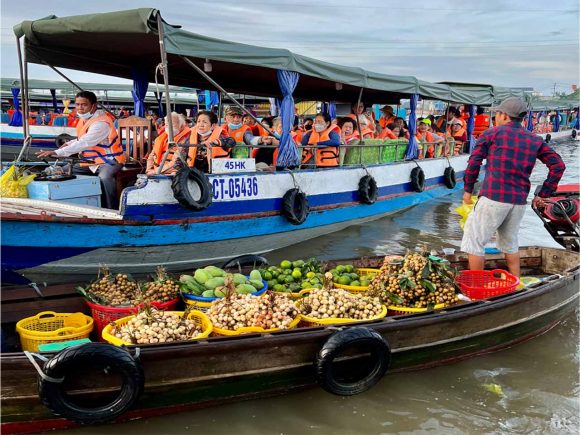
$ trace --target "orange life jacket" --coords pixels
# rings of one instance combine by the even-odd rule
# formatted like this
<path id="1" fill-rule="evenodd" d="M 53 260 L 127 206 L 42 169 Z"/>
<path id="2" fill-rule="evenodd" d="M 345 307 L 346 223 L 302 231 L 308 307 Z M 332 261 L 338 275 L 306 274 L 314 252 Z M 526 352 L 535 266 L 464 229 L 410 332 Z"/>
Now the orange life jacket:
<path id="1" fill-rule="evenodd" d="M 338 166 L 339 162 L 339 151 L 338 146 L 328 146 L 330 147 L 318 148 L 316 150 L 316 167 L 325 167 Z M 330 132 L 334 131 L 340 135 L 340 128 L 336 125 L 332 125 L 320 133 L 317 132 L 313 129 L 309 139 L 308 144 L 315 145 L 318 143 L 330 140 Z M 304 164 L 311 159 L 313 152 L 311 148 L 303 148 L 302 161 Z"/>
<path id="2" fill-rule="evenodd" d="M 394 134 L 392 130 L 391 130 L 386 127 L 385 126 L 377 138 L 382 139 L 398 139 L 398 137 Z"/>
<path id="3" fill-rule="evenodd" d="M 227 124 L 222 127 L 228 136 L 229 136 L 233 137 L 236 141 L 237 142 L 244 142 L 243 138 L 246 132 L 250 131 L 251 134 L 251 128 L 247 125 L 243 125 L 239 128 L 235 130 L 231 130 Z"/>
<path id="4" fill-rule="evenodd" d="M 432 133 L 428 131 L 425 132 L 425 137 L 423 138 L 422 134 L 419 132 L 416 133 L 416 139 L 418 140 L 419 154 L 420 159 L 425 157 L 430 158 L 434 156 L 434 142 L 435 140 Z M 424 150 L 424 145 L 428 146 L 426 150 Z"/>
<path id="5" fill-rule="evenodd" d="M 152 156 L 155 168 L 161 164 L 164 155 L 167 150 L 168 144 L 168 135 L 167 131 L 165 131 L 157 137 L 153 145 L 152 152 Z M 174 140 L 176 144 L 182 144 L 187 143 L 191 130 L 187 125 L 185 128 L 176 135 L 175 134 Z M 174 146 L 169 152 L 166 160 L 166 164 L 170 162 L 174 159 L 175 152 L 178 150 Z"/>
<path id="6" fill-rule="evenodd" d="M 94 116 L 87 121 L 80 119 L 76 126 L 77 138 L 80 139 L 87 133 L 91 125 L 97 122 L 106 122 L 110 129 L 107 143 L 103 144 L 98 144 L 79 153 L 81 159 L 87 161 L 87 163 L 81 163 L 81 166 L 86 166 L 106 164 L 114 165 L 115 163 L 124 164 L 126 160 L 125 151 L 113 122 L 109 116 L 103 114 L 98 116 Z"/>
<path id="7" fill-rule="evenodd" d="M 484 114 L 479 114 L 474 117 L 475 122 L 474 125 L 473 135 L 475 136 L 479 136 L 481 134 L 486 130 L 490 128 L 490 119 L 488 115 Z"/>
<path id="8" fill-rule="evenodd" d="M 360 137 L 359 132 L 355 130 L 352 134 L 349 135 L 344 137 L 346 145 L 347 144 L 348 144 L 354 140 L 358 140 Z"/>
<path id="9" fill-rule="evenodd" d="M 220 146 L 211 146 L 211 155 L 208 151 L 207 156 L 208 160 L 211 158 L 230 158 L 232 150 L 231 149 L 227 150 L 224 149 Z M 220 126 L 216 126 L 211 133 L 205 140 L 214 142 L 216 141 L 221 143 L 220 138 L 225 132 L 227 130 L 225 128 Z M 198 138 L 197 127 L 191 128 L 190 144 L 194 145 L 198 145 Z M 190 146 L 188 156 L 188 161 L 190 161 L 192 165 L 195 160 L 197 153 L 197 146 Z M 241 129 L 235 131 L 242 130 Z"/>

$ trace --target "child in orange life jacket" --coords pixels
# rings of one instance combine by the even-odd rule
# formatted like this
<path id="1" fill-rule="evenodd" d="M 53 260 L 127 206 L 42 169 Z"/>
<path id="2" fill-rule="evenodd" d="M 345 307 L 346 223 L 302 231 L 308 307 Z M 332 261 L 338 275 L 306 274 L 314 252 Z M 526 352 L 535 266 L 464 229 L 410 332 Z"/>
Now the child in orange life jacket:
<path id="1" fill-rule="evenodd" d="M 435 146 L 436 144 L 444 142 L 444 138 L 436 135 L 430 130 L 431 124 L 431 120 L 428 118 L 419 118 L 416 136 L 418 143 L 419 154 L 419 158 L 431 158 L 435 156 Z"/>
<path id="2" fill-rule="evenodd" d="M 303 136 L 301 144 L 304 146 L 311 145 L 316 147 L 315 151 L 311 148 L 304 148 L 302 155 L 302 164 L 310 165 L 314 164 L 318 167 L 323 167 L 338 166 L 339 162 L 339 147 L 341 142 L 340 129 L 337 125 L 332 124 L 330 116 L 325 113 L 318 113 L 314 120 L 313 129 Z"/>
<path id="3" fill-rule="evenodd" d="M 113 121 L 103 110 L 97 110 L 97 97 L 92 91 L 81 91 L 75 95 L 75 107 L 77 115 L 80 119 L 76 127 L 77 133 L 77 139 L 66 142 L 63 146 L 54 151 L 41 151 L 36 155 L 40 158 L 53 157 L 67 157 L 77 153 L 84 162 L 79 164 L 74 164 L 73 173 L 81 175 L 97 175 L 100 179 L 103 195 L 103 207 L 113 209 L 118 209 L 118 200 L 115 176 L 121 170 L 126 159 L 126 155 Z"/>

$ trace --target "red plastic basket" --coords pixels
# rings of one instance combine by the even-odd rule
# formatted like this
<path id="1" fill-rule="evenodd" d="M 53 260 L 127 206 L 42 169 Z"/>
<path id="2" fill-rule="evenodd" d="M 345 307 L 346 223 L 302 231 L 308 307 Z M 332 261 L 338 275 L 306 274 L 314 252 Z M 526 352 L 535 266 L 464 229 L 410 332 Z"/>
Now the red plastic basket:
<path id="1" fill-rule="evenodd" d="M 115 307 L 98 305 L 85 300 L 90 309 L 94 320 L 95 329 L 98 339 L 102 341 L 102 330 L 112 321 L 135 314 L 136 314 L 141 306 L 127 307 Z M 176 308 L 181 298 L 176 298 L 166 302 L 153 302 L 150 304 L 158 310 L 169 311 L 176 311 Z"/>
<path id="2" fill-rule="evenodd" d="M 497 269 L 489 271 L 485 270 L 472 270 L 461 271 L 456 278 L 456 282 L 459 286 L 463 294 L 474 300 L 489 298 L 512 292 L 515 290 L 519 283 L 519 279 L 508 272 L 504 270 Z"/>

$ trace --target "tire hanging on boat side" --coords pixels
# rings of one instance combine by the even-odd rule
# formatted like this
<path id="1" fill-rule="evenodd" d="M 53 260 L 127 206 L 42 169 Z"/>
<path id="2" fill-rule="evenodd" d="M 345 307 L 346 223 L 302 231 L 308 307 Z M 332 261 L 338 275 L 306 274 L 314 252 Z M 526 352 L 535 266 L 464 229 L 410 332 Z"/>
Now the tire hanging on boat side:
<path id="1" fill-rule="evenodd" d="M 574 128 L 571 133 L 571 138 L 574 139 L 575 139 L 577 135 L 577 132 Z"/>
<path id="2" fill-rule="evenodd" d="M 126 350 L 119 347 L 103 343 L 88 343 L 67 348 L 57 354 L 46 363 L 43 369 L 44 373 L 53 378 L 65 378 L 63 382 L 59 383 L 41 379 L 39 385 L 39 396 L 42 402 L 46 406 L 54 413 L 79 424 L 99 424 L 113 420 L 129 409 L 141 395 L 144 385 L 144 375 L 141 363 Z M 118 395 L 108 403 L 99 405 L 92 408 L 73 402 L 63 387 L 66 382 L 66 377 L 74 368 L 111 370 L 119 374 L 122 380 L 122 385 Z"/>
<path id="3" fill-rule="evenodd" d="M 425 188 L 425 175 L 423 169 L 418 166 L 413 168 L 410 175 L 411 183 L 412 187 L 415 192 L 423 192 Z"/>
<path id="4" fill-rule="evenodd" d="M 545 140 L 546 143 L 549 143 L 551 140 L 551 134 L 547 134 Z"/>
<path id="5" fill-rule="evenodd" d="M 360 179 L 358 191 L 359 197 L 360 202 L 366 204 L 372 204 L 375 202 L 378 195 L 378 188 L 375 179 L 370 175 L 365 175 Z"/>
<path id="6" fill-rule="evenodd" d="M 456 175 L 453 167 L 450 166 L 445 169 L 444 174 L 444 182 L 445 186 L 449 189 L 453 189 L 456 185 Z"/>
<path id="7" fill-rule="evenodd" d="M 346 396 L 359 394 L 373 387 L 385 374 L 389 368 L 391 357 L 390 347 L 385 339 L 377 332 L 371 329 L 363 327 L 352 327 L 333 334 L 324 344 L 316 356 L 315 363 L 316 377 L 319 384 L 324 390 L 337 395 Z M 346 349 L 357 347 L 371 356 L 371 370 L 360 379 L 352 381 L 337 379 L 334 367 L 335 361 Z"/>
<path id="8" fill-rule="evenodd" d="M 196 168 L 182 167 L 176 173 L 173 177 L 172 184 L 172 188 L 175 198 L 182 207 L 195 211 L 200 211 L 205 209 L 211 205 L 213 196 L 212 189 L 207 176 Z M 190 189 L 190 183 L 196 184 L 199 190 L 199 194 L 194 197 L 193 193 Z"/>
<path id="9" fill-rule="evenodd" d="M 305 194 L 297 188 L 294 188 L 287 191 L 283 197 L 281 214 L 291 223 L 295 225 L 300 225 L 304 223 L 309 213 L 308 201 Z"/>

